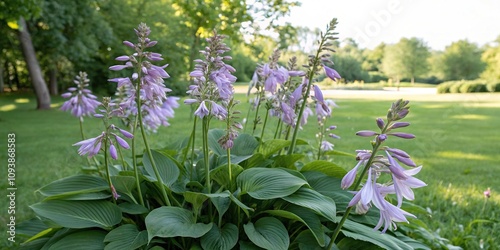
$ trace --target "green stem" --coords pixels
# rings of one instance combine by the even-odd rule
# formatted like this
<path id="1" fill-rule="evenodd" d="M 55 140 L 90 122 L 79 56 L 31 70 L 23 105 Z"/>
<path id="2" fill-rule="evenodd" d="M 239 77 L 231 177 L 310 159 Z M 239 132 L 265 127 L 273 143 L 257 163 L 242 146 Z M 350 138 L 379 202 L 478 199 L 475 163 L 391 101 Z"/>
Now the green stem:
<path id="1" fill-rule="evenodd" d="M 264 133 L 268 118 L 269 114 L 269 109 L 266 109 L 266 112 L 263 125 L 262 128 L 260 139 L 260 145 L 262 145 L 263 141 L 263 139 Z"/>
<path id="2" fill-rule="evenodd" d="M 203 144 L 204 164 L 205 173 L 207 192 L 211 193 L 210 169 L 209 163 L 209 159 L 208 138 L 208 133 L 209 121 L 207 116 L 206 115 L 203 119 L 202 132 L 203 140 Z"/>
<path id="3" fill-rule="evenodd" d="M 110 174 L 109 170 L 108 161 L 108 152 L 107 154 L 108 142 L 107 134 L 106 132 L 106 137 L 104 140 L 104 161 L 106 173 L 107 178 L 110 190 L 110 192 L 112 193 L 112 197 L 113 195 L 113 188 Z M 115 200 L 113 196 L 113 202 L 116 204 L 116 200 Z"/>
<path id="4" fill-rule="evenodd" d="M 136 151 L 135 153 L 136 145 L 135 147 L 136 135 L 136 131 L 138 120 L 137 114 L 134 120 L 134 124 L 132 130 L 133 138 L 132 136 L 131 148 L 132 156 L 133 168 L 135 177 L 136 185 L 138 191 L 139 201 L 142 206 L 144 206 L 145 205 L 144 200 L 142 196 L 141 185 L 140 187 L 139 170 L 137 164 Z"/>
<path id="5" fill-rule="evenodd" d="M 317 160 L 320 160 L 321 156 L 321 148 L 322 142 L 324 135 L 324 121 L 322 121 L 320 125 L 319 132 L 320 130 L 319 139 L 319 143 L 318 147 Z"/>
<path id="6" fill-rule="evenodd" d="M 124 171 L 127 170 L 127 166 L 124 160 L 123 154 L 120 146 L 116 147 L 118 148 L 118 152 L 120 157 L 120 159 L 122 163 L 122 167 Z"/>
<path id="7" fill-rule="evenodd" d="M 257 105 L 256 110 L 254 121 L 252 133 L 252 135 L 254 134 L 258 123 L 259 107 L 260 109 L 261 100 L 261 96 L 260 89 L 258 95 L 258 100 L 256 101 L 258 101 Z"/>
<path id="8" fill-rule="evenodd" d="M 228 148 L 227 151 L 227 156 L 228 160 L 227 162 L 228 166 L 229 182 L 231 185 L 232 181 L 232 173 L 231 160 L 230 156 L 231 156 L 230 150 L 232 149 Z M 229 189 L 232 187 L 226 187 Z"/>
<path id="9" fill-rule="evenodd" d="M 274 139 L 279 139 L 278 135 L 281 135 L 282 125 L 282 121 L 280 118 L 278 121 L 278 124 L 277 124 L 274 136 L 273 140 Z"/>
<path id="10" fill-rule="evenodd" d="M 80 132 L 82 137 L 82 140 L 85 140 L 86 139 L 84 134 L 83 127 L 83 119 L 81 116 L 79 119 Z M 91 162 L 89 158 L 88 157 L 84 157 L 86 158 L 89 165 L 90 166 L 91 166 Z M 96 166 L 98 166 L 97 163 Z"/>
<path id="11" fill-rule="evenodd" d="M 250 113 L 252 108 L 252 104 L 250 103 L 246 117 L 244 126 L 243 131 L 244 132 L 246 132 L 246 130 L 248 122 L 250 115 Z"/>
<path id="12" fill-rule="evenodd" d="M 190 147 L 191 149 L 191 144 L 194 144 L 195 132 L 196 128 L 197 116 L 194 117 L 193 127 L 188 143 L 188 144 L 185 151 L 183 155 L 182 163 L 180 163 L 184 166 L 187 158 L 187 154 L 188 154 Z M 191 179 L 192 181 L 192 178 Z"/>

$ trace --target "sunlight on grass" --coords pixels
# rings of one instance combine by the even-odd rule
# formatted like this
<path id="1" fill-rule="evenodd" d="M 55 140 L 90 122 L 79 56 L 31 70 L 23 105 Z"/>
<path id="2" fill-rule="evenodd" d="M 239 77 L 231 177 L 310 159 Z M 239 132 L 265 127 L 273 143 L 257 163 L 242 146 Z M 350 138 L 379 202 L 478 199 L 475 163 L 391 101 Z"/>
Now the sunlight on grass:
<path id="1" fill-rule="evenodd" d="M 430 104 L 428 105 L 423 105 L 419 106 L 422 108 L 429 109 L 442 109 L 447 107 L 449 105 L 441 104 Z"/>
<path id="2" fill-rule="evenodd" d="M 471 114 L 465 114 L 461 115 L 456 115 L 451 117 L 451 118 L 456 119 L 475 120 L 486 120 L 491 119 L 491 117 L 483 115 Z"/>
<path id="3" fill-rule="evenodd" d="M 16 100 L 15 98 L 15 103 L 19 103 L 24 104 L 24 103 L 28 103 L 31 101 L 27 98 L 17 98 Z"/>
<path id="4" fill-rule="evenodd" d="M 441 152 L 437 152 L 437 157 L 450 158 L 455 159 L 474 160 L 492 160 L 492 158 L 488 156 L 484 155 L 471 153 L 467 153 L 459 151 L 439 151 Z"/>
<path id="5" fill-rule="evenodd" d="M 64 102 L 60 102 L 56 103 L 52 103 L 50 106 L 51 108 L 55 108 L 60 107 L 63 103 Z"/>
<path id="6" fill-rule="evenodd" d="M 16 109 L 16 105 L 12 104 L 8 104 L 6 105 L 0 106 L 0 111 L 4 111 L 4 112 L 8 111 L 12 111 L 12 110 Z"/>

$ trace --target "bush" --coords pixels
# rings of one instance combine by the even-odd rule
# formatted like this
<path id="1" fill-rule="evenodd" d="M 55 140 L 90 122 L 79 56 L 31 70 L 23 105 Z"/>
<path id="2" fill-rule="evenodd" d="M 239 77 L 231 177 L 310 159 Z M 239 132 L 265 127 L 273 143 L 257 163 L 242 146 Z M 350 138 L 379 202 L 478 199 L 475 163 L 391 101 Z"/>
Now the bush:
<path id="1" fill-rule="evenodd" d="M 487 88 L 485 83 L 478 81 L 465 81 L 464 83 L 460 85 L 459 90 L 460 93 L 465 93 L 484 92 L 488 92 Z"/>
<path id="2" fill-rule="evenodd" d="M 387 81 L 388 79 L 388 77 L 381 73 L 376 71 L 370 71 L 369 73 L 368 71 L 369 77 L 370 82 L 374 82 L 374 83 L 383 81 Z"/>
<path id="3" fill-rule="evenodd" d="M 465 81 L 455 81 L 450 87 L 450 93 L 460 93 L 460 88 L 464 82 Z"/>
<path id="4" fill-rule="evenodd" d="M 450 87 L 456 82 L 452 81 L 447 81 L 449 82 L 444 82 L 438 85 L 437 88 L 437 93 L 450 93 Z"/>
<path id="5" fill-rule="evenodd" d="M 500 82 L 492 82 L 488 83 L 486 87 L 489 92 L 500 92 Z"/>

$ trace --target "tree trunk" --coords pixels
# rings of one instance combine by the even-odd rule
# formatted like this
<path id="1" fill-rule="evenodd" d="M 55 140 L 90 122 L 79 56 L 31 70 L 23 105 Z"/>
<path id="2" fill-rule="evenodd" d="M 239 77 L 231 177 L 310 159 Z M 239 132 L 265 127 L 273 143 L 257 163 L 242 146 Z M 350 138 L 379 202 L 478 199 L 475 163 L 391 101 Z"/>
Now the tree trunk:
<path id="1" fill-rule="evenodd" d="M 57 76 L 57 69 L 55 68 L 49 70 L 49 85 L 50 95 L 54 96 L 58 95 L 58 91 Z"/>
<path id="2" fill-rule="evenodd" d="M 415 78 L 413 77 L 411 77 L 411 85 L 414 85 L 415 81 Z"/>
<path id="3" fill-rule="evenodd" d="M 19 21 L 20 26 L 18 35 L 22 49 L 23 54 L 27 65 L 33 88 L 37 98 L 37 109 L 50 109 L 51 100 L 47 86 L 43 78 L 39 64 L 35 52 L 32 42 L 31 37 L 27 28 L 26 22 L 22 16 Z"/>
<path id="4" fill-rule="evenodd" d="M 4 72 L 3 70 L 4 68 L 2 63 L 1 62 L 0 60 L 0 93 L 3 93 L 4 91 L 4 76 L 3 72 Z"/>

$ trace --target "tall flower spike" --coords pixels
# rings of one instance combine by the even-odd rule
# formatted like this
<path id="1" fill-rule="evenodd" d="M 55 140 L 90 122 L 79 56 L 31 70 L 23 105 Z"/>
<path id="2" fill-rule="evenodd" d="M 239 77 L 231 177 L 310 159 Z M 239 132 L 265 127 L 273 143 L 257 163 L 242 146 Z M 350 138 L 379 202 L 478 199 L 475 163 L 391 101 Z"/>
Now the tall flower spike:
<path id="1" fill-rule="evenodd" d="M 96 108 L 101 104 L 96 99 L 98 98 L 93 95 L 89 89 L 86 88 L 89 86 L 89 81 L 87 77 L 87 73 L 83 72 L 79 72 L 74 81 L 77 87 L 70 87 L 66 93 L 62 94 L 63 98 L 71 98 L 61 106 L 61 110 L 66 111 L 70 111 L 72 115 L 77 117 L 90 116 L 94 114 Z"/>
<path id="2" fill-rule="evenodd" d="M 121 98 L 120 106 L 124 111 L 125 117 L 134 116 L 138 113 L 136 99 L 137 90 L 140 93 L 141 109 L 143 124 L 149 130 L 154 132 L 161 126 L 169 126 L 168 119 L 174 116 L 173 108 L 179 107 L 176 103 L 178 98 L 167 97 L 167 93 L 172 91 L 164 85 L 164 79 L 171 77 L 165 70 L 168 64 L 160 66 L 154 65 L 153 62 L 163 60 L 162 55 L 155 52 L 147 51 L 147 49 L 157 44 L 157 41 L 151 41 L 148 37 L 151 31 L 147 24 L 141 23 L 135 31 L 138 38 L 137 44 L 127 41 L 123 41 L 124 45 L 134 49 L 136 52 L 131 55 L 125 55 L 117 57 L 116 61 L 125 62 L 125 65 L 116 65 L 109 68 L 111 70 L 122 70 L 128 68 L 134 68 L 135 70 L 131 77 L 109 79 L 108 81 L 117 82 L 119 87 L 123 87 L 125 96 Z"/>

